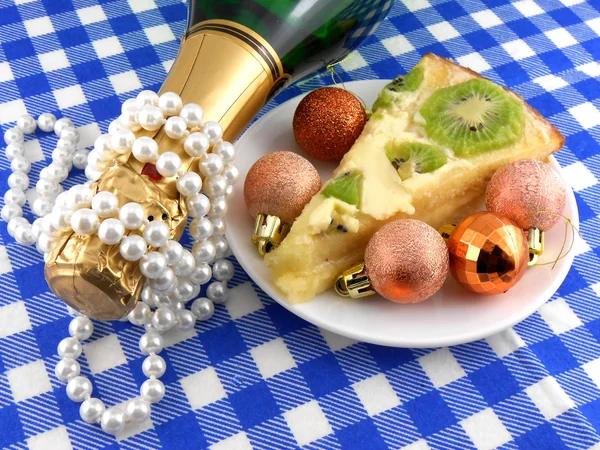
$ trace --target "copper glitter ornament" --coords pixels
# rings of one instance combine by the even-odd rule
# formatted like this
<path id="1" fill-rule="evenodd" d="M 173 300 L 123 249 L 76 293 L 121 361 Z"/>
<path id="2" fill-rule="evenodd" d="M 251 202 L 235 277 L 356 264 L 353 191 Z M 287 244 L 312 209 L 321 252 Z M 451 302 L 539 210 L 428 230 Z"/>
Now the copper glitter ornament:
<path id="1" fill-rule="evenodd" d="M 361 133 L 367 120 L 366 114 L 363 106 L 356 96 L 344 89 L 333 87 L 326 87 L 312 91 L 299 104 L 295 112 L 293 120 L 293 128 L 296 141 L 301 148 L 310 155 L 318 160 L 331 162 L 340 161 L 343 156 L 352 146 Z"/>
<path id="2" fill-rule="evenodd" d="M 445 242 L 437 231 L 425 223 L 417 220 L 399 220 L 387 224 L 373 235 L 366 248 L 364 264 L 353 267 L 340 276 L 336 285 L 336 291 L 341 295 L 359 297 L 376 292 L 389 300 L 399 303 L 416 303 L 421 302 L 435 294 L 442 286 L 447 276 L 449 265 L 449 256 Z"/>
<path id="3" fill-rule="evenodd" d="M 297 154 L 287 151 L 279 151 L 260 158 L 249 170 L 244 185 L 244 198 L 249 212 L 256 220 L 253 241 L 258 247 L 259 252 L 262 256 L 281 242 L 289 230 L 291 225 L 300 214 L 304 207 L 321 188 L 321 179 L 316 169 L 308 160 Z"/>
<path id="4" fill-rule="evenodd" d="M 556 172 L 548 165 L 532 159 L 525 159 L 510 163 L 497 171 L 491 179 L 486 190 L 486 205 L 488 210 L 502 215 L 512 220 L 523 229 L 537 228 L 542 231 L 547 231 L 556 224 L 564 210 L 566 201 L 566 189 Z"/>
<path id="5" fill-rule="evenodd" d="M 450 271 L 453 276 L 465 289 L 480 294 L 496 294 L 505 292 L 517 283 L 523 276 L 527 267 L 529 259 L 529 251 L 526 236 L 522 229 L 509 219 L 498 214 L 490 212 L 478 212 L 468 217 L 458 224 L 450 236 L 447 243 L 450 256 Z"/>

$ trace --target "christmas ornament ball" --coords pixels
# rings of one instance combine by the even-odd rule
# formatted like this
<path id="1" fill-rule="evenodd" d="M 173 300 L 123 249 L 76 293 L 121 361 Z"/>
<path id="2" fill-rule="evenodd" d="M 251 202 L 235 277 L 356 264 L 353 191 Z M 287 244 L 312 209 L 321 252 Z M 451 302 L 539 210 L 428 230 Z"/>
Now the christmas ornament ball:
<path id="1" fill-rule="evenodd" d="M 547 164 L 531 159 L 524 159 L 507 164 L 496 172 L 491 179 L 486 190 L 486 205 L 488 210 L 506 216 L 522 228 L 527 229 L 535 227 L 542 231 L 546 231 L 553 227 L 561 217 L 565 207 L 566 199 L 566 189 L 556 172 Z"/>
<path id="2" fill-rule="evenodd" d="M 480 294 L 496 294 L 505 292 L 516 284 L 523 276 L 527 267 L 529 259 L 529 251 L 525 234 L 519 226 L 506 217 L 490 212 L 478 212 L 468 217 L 458 224 L 448 239 L 447 245 L 450 257 L 450 271 L 454 278 L 467 290 Z"/>
<path id="3" fill-rule="evenodd" d="M 425 223 L 417 220 L 399 220 L 389 223 L 384 226 L 373 235 L 366 248 L 364 261 L 368 277 L 375 291 L 389 300 L 399 303 L 416 303 L 421 302 L 435 294 L 442 286 L 447 276 L 449 264 L 448 251 L 444 240 L 437 231 Z"/>
<path id="4" fill-rule="evenodd" d="M 315 167 L 303 157 L 295 153 L 287 151 L 279 151 L 262 156 L 249 170 L 244 183 L 244 198 L 250 214 L 255 218 L 258 214 L 277 216 L 285 223 L 292 224 L 304 207 L 321 188 L 321 179 Z"/>
<path id="5" fill-rule="evenodd" d="M 296 141 L 302 150 L 318 160 L 332 162 L 339 161 L 352 146 L 363 130 L 367 118 L 364 108 L 356 96 L 344 89 L 333 87 L 325 87 L 310 92 L 300 103 L 295 112 L 293 120 L 293 130 Z"/>

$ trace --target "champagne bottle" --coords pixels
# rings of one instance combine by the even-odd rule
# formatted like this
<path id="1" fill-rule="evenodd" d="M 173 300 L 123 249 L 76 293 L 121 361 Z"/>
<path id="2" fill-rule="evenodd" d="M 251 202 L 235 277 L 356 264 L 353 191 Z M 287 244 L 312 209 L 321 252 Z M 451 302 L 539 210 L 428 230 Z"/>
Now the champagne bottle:
<path id="1" fill-rule="evenodd" d="M 188 0 L 188 25 L 176 59 L 161 89 L 161 93 L 172 92 L 179 94 L 185 103 L 197 103 L 204 109 L 204 120 L 219 122 L 224 130 L 224 140 L 233 141 L 269 100 L 287 85 L 341 59 L 374 31 L 391 6 L 392 0 L 218 0 Z M 53 292 L 70 306 L 88 316 L 102 320 L 114 320 L 122 317 L 132 310 L 140 295 L 145 281 L 136 262 L 128 262 L 121 257 L 118 245 L 104 245 L 96 235 L 88 236 L 70 234 L 62 237 L 52 252 L 46 256 L 45 276 Z M 164 217 L 171 230 L 171 238 L 179 238 L 184 230 L 187 219 L 185 204 L 175 186 L 176 178 L 162 178 L 150 163 L 143 164 L 131 157 L 121 156 L 103 172 L 99 180 L 90 187 L 94 191 L 109 191 L 118 196 L 120 206 L 130 201 L 142 204 L 149 216 Z M 181 157 L 183 170 L 196 170 L 198 161 L 185 153 L 182 142 L 169 138 L 163 130 L 137 133 L 153 137 L 158 144 L 161 152 L 173 151 Z"/>

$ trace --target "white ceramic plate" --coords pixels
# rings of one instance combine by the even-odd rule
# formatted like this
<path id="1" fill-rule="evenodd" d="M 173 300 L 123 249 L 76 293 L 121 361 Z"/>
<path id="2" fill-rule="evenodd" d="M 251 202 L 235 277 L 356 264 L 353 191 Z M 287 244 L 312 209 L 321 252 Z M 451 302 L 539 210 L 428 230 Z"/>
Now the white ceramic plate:
<path id="1" fill-rule="evenodd" d="M 414 305 L 399 305 L 376 296 L 353 300 L 338 297 L 332 289 L 323 293 L 310 302 L 294 305 L 288 303 L 272 282 L 269 271 L 251 242 L 253 221 L 244 204 L 243 189 L 245 175 L 256 160 L 269 153 L 280 150 L 302 153 L 295 142 L 292 129 L 292 120 L 295 109 L 303 96 L 299 96 L 279 106 L 256 122 L 237 142 L 237 164 L 242 176 L 236 187 L 229 211 L 227 237 L 234 254 L 247 273 L 265 292 L 290 311 L 315 325 L 341 335 L 375 344 L 399 347 L 437 347 L 470 342 L 504 330 L 529 316 L 552 296 L 566 277 L 573 260 L 572 253 L 560 261 L 553 270 L 548 266 L 529 268 L 520 282 L 507 293 L 488 297 L 468 293 L 449 276 L 447 282 L 436 295 L 422 303 Z M 378 93 L 388 81 L 384 80 L 369 80 L 346 83 L 346 87 L 361 97 L 369 105 L 373 103 Z M 563 241 L 564 226 L 557 225 L 546 234 L 545 260 L 557 254 Z M 578 211 L 573 193 L 569 188 L 565 213 L 578 226 Z M 335 165 L 312 160 L 324 180 L 330 177 Z M 558 163 L 552 158 L 552 166 L 566 183 Z"/>

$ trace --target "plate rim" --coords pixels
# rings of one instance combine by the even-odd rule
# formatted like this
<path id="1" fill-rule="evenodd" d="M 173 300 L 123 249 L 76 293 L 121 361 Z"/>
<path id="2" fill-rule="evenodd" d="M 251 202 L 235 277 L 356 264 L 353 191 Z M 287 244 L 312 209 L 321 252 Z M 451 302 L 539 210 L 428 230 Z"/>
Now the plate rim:
<path id="1" fill-rule="evenodd" d="M 565 270 L 541 291 L 537 300 L 521 310 L 512 318 L 501 320 L 485 331 L 467 331 L 447 340 L 407 339 L 403 339 L 401 344 L 397 340 L 384 338 L 370 339 L 363 334 L 349 329 L 332 328 L 330 323 L 325 321 L 318 317 L 307 314 L 295 304 L 291 304 L 278 298 L 281 294 L 276 288 L 269 283 L 263 283 L 251 264 L 244 264 L 237 256 L 240 252 L 235 239 L 229 239 L 231 231 L 227 227 L 226 234 L 231 250 L 237 261 L 254 283 L 274 301 L 295 315 L 316 326 L 339 335 L 362 342 L 396 348 L 432 348 L 457 345 L 473 342 L 503 331 L 526 319 L 550 299 L 562 284 L 570 271 L 574 260 L 574 250 L 570 252 L 563 258 L 566 264 Z M 578 207 L 573 190 L 565 178 L 561 167 L 554 155 L 550 155 L 549 160 L 554 169 L 558 171 L 561 179 L 565 184 L 567 192 L 567 203 L 572 205 L 575 214 L 571 221 L 575 227 L 579 229 L 579 214 Z M 245 130 L 236 142 L 236 146 L 251 129 L 259 123 L 267 119 L 283 106 L 299 98 L 306 96 L 309 92 L 303 92 L 274 107 L 259 118 Z M 346 82 L 347 89 L 351 89 L 353 85 L 389 82 L 391 80 L 377 79 L 369 79 Z"/>

